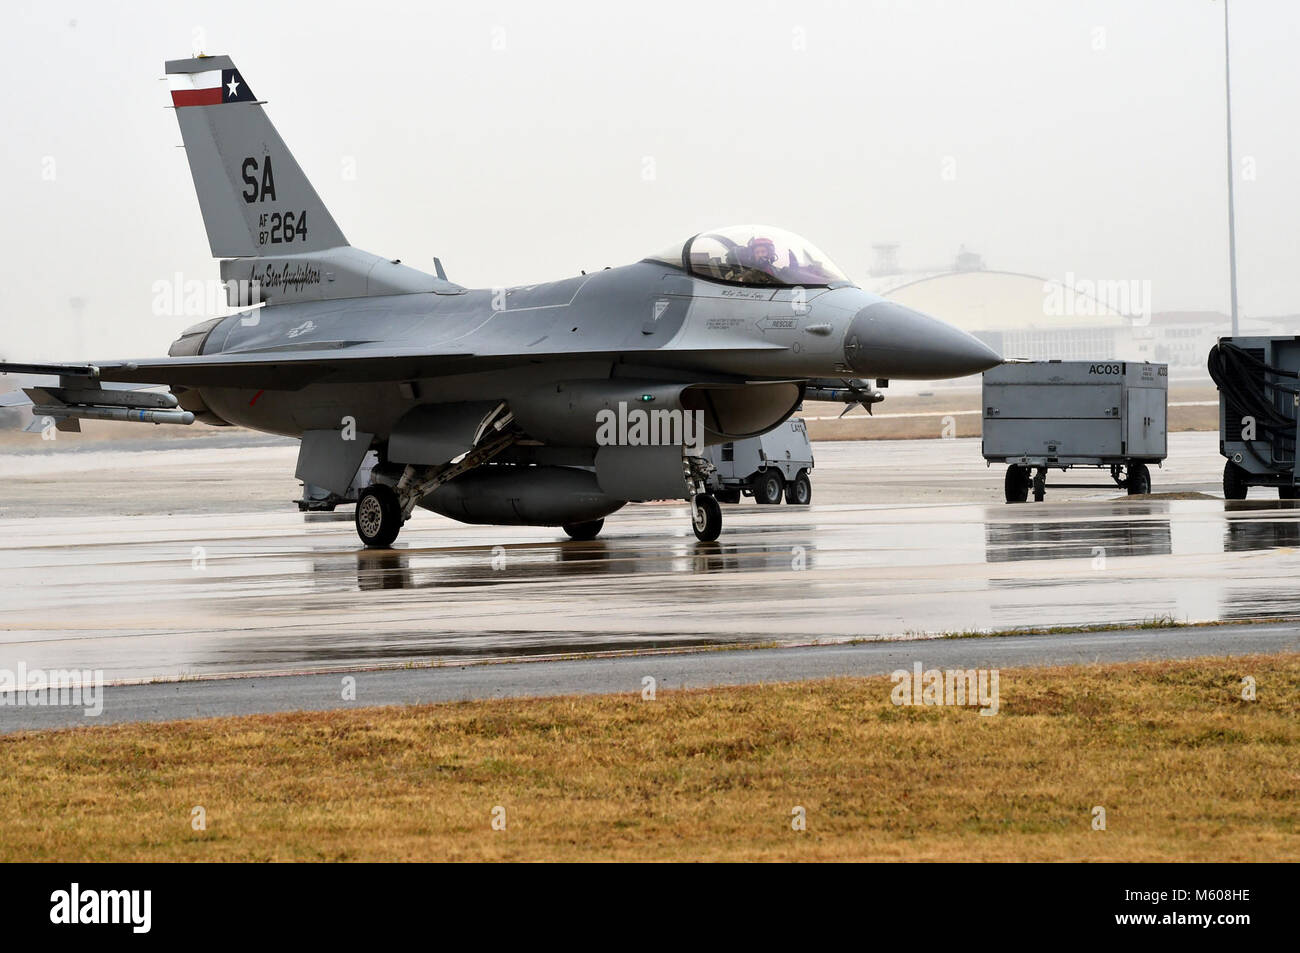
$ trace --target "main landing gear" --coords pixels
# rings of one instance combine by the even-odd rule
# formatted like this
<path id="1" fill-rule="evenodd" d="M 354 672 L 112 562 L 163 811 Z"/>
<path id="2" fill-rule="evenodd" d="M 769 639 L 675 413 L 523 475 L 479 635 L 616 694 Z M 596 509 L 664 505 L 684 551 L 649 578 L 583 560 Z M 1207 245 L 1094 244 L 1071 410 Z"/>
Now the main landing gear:
<path id="1" fill-rule="evenodd" d="M 405 520 L 401 504 L 394 489 L 381 483 L 365 487 L 359 494 L 354 517 L 358 536 L 367 547 L 387 548 L 394 542 Z"/>
<path id="2" fill-rule="evenodd" d="M 488 461 L 518 441 L 518 434 L 505 428 L 512 420 L 508 413 L 495 424 L 497 433 L 467 453 L 456 462 L 439 466 L 405 466 L 395 484 L 375 482 L 361 490 L 358 496 L 354 519 L 358 536 L 366 547 L 387 548 L 393 543 L 418 502 L 443 484 Z M 603 521 L 596 521 L 595 535 Z"/>

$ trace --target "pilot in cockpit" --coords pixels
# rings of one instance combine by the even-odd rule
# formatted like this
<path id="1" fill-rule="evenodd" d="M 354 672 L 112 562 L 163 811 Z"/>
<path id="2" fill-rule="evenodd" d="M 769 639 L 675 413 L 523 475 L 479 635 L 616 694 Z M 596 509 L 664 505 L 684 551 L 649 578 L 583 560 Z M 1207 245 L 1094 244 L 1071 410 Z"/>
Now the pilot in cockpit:
<path id="1" fill-rule="evenodd" d="M 775 243 L 770 237 L 754 236 L 743 246 L 738 246 L 733 254 L 733 260 L 744 270 L 758 271 L 775 278 L 779 277 L 776 262 L 777 255 Z"/>
<path id="2" fill-rule="evenodd" d="M 772 239 L 756 235 L 747 242 L 747 250 L 748 266 L 775 276 L 776 262 L 776 251 L 775 244 Z"/>

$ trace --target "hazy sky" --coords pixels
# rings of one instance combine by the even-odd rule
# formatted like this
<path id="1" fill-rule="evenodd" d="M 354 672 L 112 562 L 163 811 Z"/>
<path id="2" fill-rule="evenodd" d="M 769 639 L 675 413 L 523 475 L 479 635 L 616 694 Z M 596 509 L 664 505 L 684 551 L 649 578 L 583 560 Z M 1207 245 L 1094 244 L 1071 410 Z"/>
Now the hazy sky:
<path id="1" fill-rule="evenodd" d="M 1150 280 L 1154 310 L 1227 308 L 1222 4 L 1213 0 L 955 0 L 947 2 L 523 3 L 74 3 L 5 1 L 5 30 L 0 35 L 0 256 L 6 276 L 0 352 L 11 358 L 109 358 L 158 355 L 193 318 L 152 315 L 153 282 L 173 276 L 216 278 L 163 76 L 163 60 L 203 51 L 231 55 L 353 245 L 429 269 L 438 254 L 454 282 L 481 287 L 546 280 L 637 259 L 708 226 L 757 220 L 806 234 L 853 276 L 868 276 L 874 242 L 899 242 L 906 267 L 940 266 L 964 243 L 996 268 L 1059 278 Z M 1292 0 L 1233 0 L 1232 11 L 1240 298 L 1244 314 L 1300 313 L 1300 57 L 1300 4 Z"/>

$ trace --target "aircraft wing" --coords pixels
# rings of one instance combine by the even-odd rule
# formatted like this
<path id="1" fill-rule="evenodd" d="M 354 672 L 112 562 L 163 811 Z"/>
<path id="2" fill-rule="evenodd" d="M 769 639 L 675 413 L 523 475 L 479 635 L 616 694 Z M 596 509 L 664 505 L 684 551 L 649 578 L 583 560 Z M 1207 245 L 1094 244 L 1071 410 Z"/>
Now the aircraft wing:
<path id="1" fill-rule="evenodd" d="M 448 372 L 452 364 L 474 356 L 467 353 L 430 353 L 423 349 L 352 347 L 327 350 L 311 349 L 221 353 L 205 355 L 98 362 L 91 364 L 20 364 L 0 363 L 0 373 L 37 374 L 92 378 L 104 382 L 136 384 L 158 384 L 189 387 L 217 386 L 246 387 L 273 390 L 296 390 L 325 378 L 340 382 L 394 379 L 399 380 Z"/>
<path id="2" fill-rule="evenodd" d="M 670 364 L 673 356 L 715 352 L 715 348 L 608 351 L 520 352 L 481 354 L 462 352 L 432 352 L 420 347 L 368 346 L 364 344 L 325 349 L 267 350 L 81 364 L 34 364 L 0 363 L 0 372 L 81 377 L 107 382 L 195 387 L 229 387 L 295 391 L 315 382 L 348 383 L 392 380 L 397 381 L 509 367 L 539 361 L 594 359 L 617 359 L 624 356 L 649 357 Z M 778 344 L 737 349 L 754 352 L 786 350 Z"/>

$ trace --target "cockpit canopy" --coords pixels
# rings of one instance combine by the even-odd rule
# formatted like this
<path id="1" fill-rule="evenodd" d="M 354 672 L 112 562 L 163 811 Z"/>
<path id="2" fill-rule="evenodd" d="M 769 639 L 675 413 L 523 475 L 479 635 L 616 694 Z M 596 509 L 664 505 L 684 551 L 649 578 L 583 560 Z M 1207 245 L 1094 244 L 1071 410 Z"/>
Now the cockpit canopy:
<path id="1" fill-rule="evenodd" d="M 699 233 L 680 245 L 675 245 L 649 259 L 682 268 L 692 274 L 705 279 L 741 285 L 789 287 L 793 286 L 816 287 L 849 280 L 839 268 L 813 244 L 783 229 L 760 225 L 739 225 Z"/>

